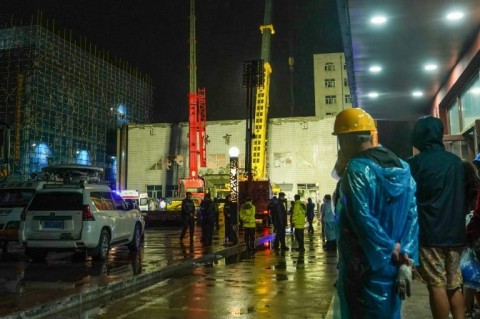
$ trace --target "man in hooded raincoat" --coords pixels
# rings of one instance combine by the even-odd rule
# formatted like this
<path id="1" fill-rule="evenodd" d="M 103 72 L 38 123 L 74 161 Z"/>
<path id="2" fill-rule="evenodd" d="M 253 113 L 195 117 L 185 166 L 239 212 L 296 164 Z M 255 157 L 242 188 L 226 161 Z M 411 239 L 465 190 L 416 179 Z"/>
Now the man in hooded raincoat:
<path id="1" fill-rule="evenodd" d="M 356 108 L 342 111 L 336 117 L 333 134 L 337 136 L 341 151 L 348 163 L 340 183 L 337 206 L 338 258 L 339 277 L 336 284 L 340 305 L 340 318 L 400 318 L 402 301 L 396 290 L 397 275 L 401 264 L 409 265 L 418 263 L 418 228 L 415 195 L 415 183 L 410 173 L 409 166 L 390 151 L 384 147 L 376 145 L 377 132 L 373 118 L 361 109 Z"/>
<path id="2" fill-rule="evenodd" d="M 465 201 L 464 171 L 461 159 L 451 152 L 446 151 L 442 140 L 444 129 L 441 120 L 432 116 L 423 116 L 417 120 L 413 130 L 412 144 L 421 152 L 408 160 L 413 176 L 417 183 L 417 191 L 416 196 L 418 204 L 419 228 L 419 250 L 420 266 L 418 270 L 420 277 L 427 285 L 429 293 L 430 307 L 434 318 L 447 318 L 450 312 L 454 319 L 464 317 L 464 301 L 461 289 L 462 281 L 459 265 L 461 255 L 466 245 L 465 217 L 467 212 Z"/>

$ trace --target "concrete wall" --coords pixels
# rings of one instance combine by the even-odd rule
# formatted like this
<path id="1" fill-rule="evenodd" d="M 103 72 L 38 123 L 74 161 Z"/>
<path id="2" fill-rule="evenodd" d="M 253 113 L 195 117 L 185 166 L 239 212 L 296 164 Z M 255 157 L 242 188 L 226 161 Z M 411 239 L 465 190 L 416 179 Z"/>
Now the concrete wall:
<path id="1" fill-rule="evenodd" d="M 287 194 L 288 199 L 292 199 L 294 194 L 300 192 L 305 198 L 310 197 L 320 200 L 327 193 L 332 193 L 335 187 L 336 182 L 330 174 L 336 159 L 336 139 L 332 134 L 334 118 L 304 117 L 298 118 L 270 119 L 268 129 L 268 157 L 267 169 L 271 181 L 281 187 Z M 188 176 L 188 146 L 187 141 L 188 125 L 150 124 L 146 125 L 129 125 L 127 139 L 127 183 L 126 188 L 145 192 L 147 185 L 163 185 L 163 196 L 171 196 L 167 191 L 167 185 L 174 186 L 178 177 Z M 207 167 L 200 170 L 200 174 L 209 174 L 226 173 L 229 160 L 228 151 L 230 147 L 237 146 L 240 150 L 240 166 L 244 168 L 245 142 L 245 120 L 235 121 L 212 121 L 207 123 Z M 171 164 L 170 170 L 166 171 L 166 165 L 170 160 Z"/>

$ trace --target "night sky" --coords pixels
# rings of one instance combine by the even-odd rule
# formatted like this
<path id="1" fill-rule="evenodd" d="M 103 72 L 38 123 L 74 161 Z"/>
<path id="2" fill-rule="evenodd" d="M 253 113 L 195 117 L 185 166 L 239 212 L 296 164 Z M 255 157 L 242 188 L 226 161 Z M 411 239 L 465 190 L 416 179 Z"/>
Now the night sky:
<path id="1" fill-rule="evenodd" d="M 31 16 L 41 10 L 46 19 L 55 20 L 56 29 L 71 29 L 75 38 L 84 37 L 90 42 L 127 62 L 152 78 L 155 85 L 153 122 L 173 122 L 188 121 L 187 95 L 189 90 L 188 72 L 189 56 L 189 0 L 115 0 L 0 0 L 0 25 L 9 27 L 12 15 L 16 25 L 22 20 L 24 24 L 29 24 Z M 264 0 L 196 0 L 197 56 L 197 85 L 207 88 L 207 120 L 243 119 L 246 115 L 246 91 L 242 86 L 242 75 L 243 61 L 260 59 L 261 35 L 258 28 L 263 22 Z M 342 47 L 335 0 L 273 0 L 273 24 L 276 32 L 272 39 L 271 62 L 273 68 L 269 117 L 305 116 L 314 115 L 313 70 L 313 53 L 342 52 Z M 291 110 L 290 83 L 288 64 L 288 55 L 295 57 L 294 86 L 295 107 Z"/>

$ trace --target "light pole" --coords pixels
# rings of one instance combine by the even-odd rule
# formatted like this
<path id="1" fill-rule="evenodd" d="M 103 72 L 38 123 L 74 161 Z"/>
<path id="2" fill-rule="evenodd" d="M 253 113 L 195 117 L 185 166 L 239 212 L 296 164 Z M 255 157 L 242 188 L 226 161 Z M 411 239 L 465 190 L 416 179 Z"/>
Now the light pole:
<path id="1" fill-rule="evenodd" d="M 236 215 L 236 226 L 239 222 L 238 209 L 238 190 L 239 192 L 238 183 L 238 169 L 239 163 L 238 156 L 240 152 L 238 147 L 234 147 L 229 148 L 230 164 L 230 175 L 229 173 L 230 181 L 230 192 L 232 204 L 234 210 Z"/>

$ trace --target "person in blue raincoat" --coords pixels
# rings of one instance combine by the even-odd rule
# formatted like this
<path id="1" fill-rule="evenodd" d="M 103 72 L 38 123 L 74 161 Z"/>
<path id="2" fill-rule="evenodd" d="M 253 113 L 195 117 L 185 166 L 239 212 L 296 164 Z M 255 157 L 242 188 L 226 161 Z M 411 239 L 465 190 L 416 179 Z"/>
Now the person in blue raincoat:
<path id="1" fill-rule="evenodd" d="M 405 282 L 404 269 L 408 269 L 413 264 L 418 264 L 418 229 L 415 193 L 416 187 L 408 165 L 385 147 L 376 145 L 377 132 L 373 118 L 363 110 L 355 108 L 342 111 L 336 117 L 333 135 L 337 136 L 340 148 L 348 163 L 340 183 L 336 211 L 338 215 L 337 227 L 338 259 L 339 276 L 336 285 L 340 306 L 340 316 L 334 316 L 344 318 L 389 318 L 393 319 L 401 318 L 402 299 L 409 294 L 409 282 Z M 400 278 L 403 285 L 398 285 Z M 408 289 L 396 289 L 400 287 Z"/>

